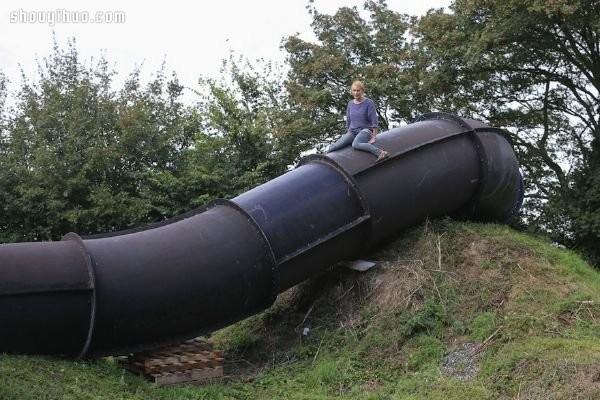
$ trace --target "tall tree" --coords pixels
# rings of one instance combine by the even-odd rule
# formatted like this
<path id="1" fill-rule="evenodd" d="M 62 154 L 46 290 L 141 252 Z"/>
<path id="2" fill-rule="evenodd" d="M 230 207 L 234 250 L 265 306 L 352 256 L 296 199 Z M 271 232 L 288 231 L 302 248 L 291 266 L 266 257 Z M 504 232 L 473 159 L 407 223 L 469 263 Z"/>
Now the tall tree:
<path id="1" fill-rule="evenodd" d="M 456 0 L 452 8 L 454 13 L 432 12 L 421 20 L 417 30 L 421 58 L 428 59 L 431 88 L 437 88 L 455 109 L 506 128 L 512 132 L 526 174 L 528 189 L 526 218 L 531 225 L 548 231 L 564 242 L 586 247 L 588 251 L 597 252 L 597 246 L 583 245 L 582 237 L 600 239 L 600 208 L 590 209 L 599 192 L 597 174 L 598 145 L 594 146 L 600 139 L 600 2 L 593 0 Z"/>
<path id="2" fill-rule="evenodd" d="M 88 67 L 80 61 L 74 41 L 70 41 L 64 50 L 55 44 L 52 54 L 39 64 L 37 80 L 30 81 L 25 77 L 15 100 L 15 108 L 8 119 L 4 141 L 4 154 L 1 161 L 4 201 L 0 216 L 4 228 L 0 234 L 0 241 L 42 240 L 55 239 L 72 230 L 83 234 L 116 229 L 160 218 L 166 213 L 153 184 L 162 178 L 164 171 L 175 171 L 179 152 L 188 145 L 191 134 L 181 121 L 185 116 L 178 99 L 182 89 L 175 79 L 167 82 L 161 71 L 145 88 L 140 87 L 139 71 L 130 75 L 123 90 L 117 94 L 111 87 L 114 74 L 104 57 Z"/>
<path id="3" fill-rule="evenodd" d="M 188 156 L 194 159 L 190 173 L 194 177 L 194 170 L 198 178 L 209 179 L 220 184 L 214 186 L 216 197 L 231 197 L 277 176 L 284 172 L 295 160 L 298 154 L 293 151 L 293 139 L 281 133 L 286 117 L 286 99 L 280 85 L 281 75 L 278 66 L 260 61 L 254 64 L 243 58 L 236 59 L 232 56 L 229 60 L 224 61 L 220 80 L 204 79 L 200 81 L 201 89 L 197 92 L 200 96 L 196 106 L 201 126 L 195 148 L 189 152 Z"/>
<path id="4" fill-rule="evenodd" d="M 312 27 L 317 39 L 316 43 L 303 40 L 298 35 L 285 38 L 283 45 L 288 54 L 287 59 L 290 68 L 286 83 L 296 120 L 304 123 L 296 127 L 313 133 L 312 143 L 325 138 L 331 139 L 340 135 L 344 129 L 343 118 L 349 96 L 349 87 L 353 80 L 360 79 L 366 81 L 367 95 L 375 101 L 382 130 L 404 121 L 411 121 L 420 110 L 416 109 L 414 95 L 418 82 L 414 75 L 416 71 L 409 55 L 410 45 L 408 34 L 412 19 L 407 15 L 402 15 L 389 9 L 384 1 L 365 1 L 364 9 L 369 15 L 364 19 L 357 7 L 342 7 L 333 15 L 321 14 L 312 4 L 307 8 L 313 19 Z"/>
<path id="5" fill-rule="evenodd" d="M 5 220 L 5 212 L 7 201 L 6 190 L 2 188 L 10 187 L 9 176 L 6 160 L 8 152 L 8 120 L 7 122 L 8 114 L 6 101 L 8 96 L 6 76 L 0 70 L 0 231 L 5 231 L 7 227 L 7 223 Z"/>
<path id="6" fill-rule="evenodd" d="M 128 195 L 145 204 L 145 215 L 140 219 L 134 219 L 135 223 L 160 220 L 190 209 L 189 194 L 183 183 L 183 178 L 187 172 L 186 153 L 191 145 L 198 128 L 193 110 L 183 104 L 181 97 L 185 88 L 179 82 L 175 74 L 169 79 L 164 75 L 164 65 L 147 85 L 142 86 L 140 79 L 140 71 L 136 71 L 129 76 L 123 88 L 116 97 L 117 130 L 118 139 L 111 150 L 110 160 L 113 165 L 118 167 L 119 177 L 123 179 Z M 113 187 L 114 181 L 109 181 L 108 185 Z"/>

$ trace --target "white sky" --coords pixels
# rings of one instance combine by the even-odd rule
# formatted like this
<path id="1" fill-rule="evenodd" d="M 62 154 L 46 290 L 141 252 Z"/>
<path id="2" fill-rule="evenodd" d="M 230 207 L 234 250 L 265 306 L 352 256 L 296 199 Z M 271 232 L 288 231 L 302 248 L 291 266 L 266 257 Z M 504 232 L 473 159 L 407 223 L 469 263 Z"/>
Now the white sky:
<path id="1" fill-rule="evenodd" d="M 181 82 L 186 86 L 196 87 L 199 76 L 217 78 L 222 59 L 228 58 L 231 51 L 252 59 L 262 58 L 282 62 L 286 53 L 280 49 L 282 38 L 298 33 L 306 40 L 312 40 L 311 19 L 306 9 L 309 0 L 232 0 L 198 1 L 182 0 L 158 1 L 152 0 L 142 1 L 108 0 L 89 2 L 69 0 L 3 0 L 0 4 L 0 70 L 6 74 L 12 82 L 11 89 L 15 90 L 20 82 L 20 65 L 30 79 L 36 76 L 36 58 L 41 59 L 52 53 L 53 31 L 60 47 L 65 49 L 68 38 L 74 37 L 82 61 L 87 62 L 91 57 L 98 58 L 103 51 L 118 73 L 116 80 L 121 80 L 143 63 L 142 76 L 154 73 L 166 61 L 166 72 L 176 71 Z M 125 23 L 68 23 L 28 22 L 31 17 L 38 19 L 38 11 L 48 12 L 41 17 L 57 19 L 64 15 L 71 16 L 73 12 L 86 12 L 93 19 L 97 11 L 118 11 L 124 13 Z M 387 0 L 388 7 L 398 12 L 414 15 L 421 15 L 431 8 L 449 7 L 451 0 Z M 365 0 L 315 0 L 314 4 L 319 12 L 332 14 L 341 6 L 357 6 L 360 10 Z"/>

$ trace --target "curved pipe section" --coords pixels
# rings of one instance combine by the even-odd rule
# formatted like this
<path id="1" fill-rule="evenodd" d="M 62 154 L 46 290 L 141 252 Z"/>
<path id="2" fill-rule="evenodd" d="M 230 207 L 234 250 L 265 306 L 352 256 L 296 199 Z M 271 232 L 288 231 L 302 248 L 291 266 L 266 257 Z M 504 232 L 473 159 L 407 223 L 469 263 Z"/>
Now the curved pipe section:
<path id="1" fill-rule="evenodd" d="M 309 155 L 293 170 L 229 201 L 219 200 L 179 217 L 140 229 L 82 238 L 70 233 L 61 242 L 3 244 L 0 250 L 0 352 L 46 354 L 86 357 L 129 353 L 179 342 L 223 327 L 269 307 L 279 293 L 320 272 L 337 261 L 356 257 L 383 242 L 393 239 L 400 231 L 427 218 L 445 215 L 503 222 L 515 215 L 522 199 L 522 182 L 514 152 L 501 131 L 479 122 L 441 113 L 430 113 L 413 123 L 378 135 L 378 145 L 390 152 L 391 158 L 375 165 L 373 155 L 348 148 L 328 155 Z"/>

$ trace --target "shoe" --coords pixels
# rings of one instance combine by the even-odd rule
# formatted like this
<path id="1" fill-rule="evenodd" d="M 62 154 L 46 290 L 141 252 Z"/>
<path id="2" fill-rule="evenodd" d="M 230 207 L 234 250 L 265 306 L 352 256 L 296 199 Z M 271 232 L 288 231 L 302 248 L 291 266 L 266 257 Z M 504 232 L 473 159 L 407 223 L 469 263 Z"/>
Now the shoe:
<path id="1" fill-rule="evenodd" d="M 319 154 L 327 154 L 330 147 L 324 144 L 319 144 L 321 145 L 316 146 L 316 153 Z"/>
<path id="2" fill-rule="evenodd" d="M 379 154 L 376 160 L 376 162 L 379 162 L 389 157 L 389 152 L 382 150 Z"/>

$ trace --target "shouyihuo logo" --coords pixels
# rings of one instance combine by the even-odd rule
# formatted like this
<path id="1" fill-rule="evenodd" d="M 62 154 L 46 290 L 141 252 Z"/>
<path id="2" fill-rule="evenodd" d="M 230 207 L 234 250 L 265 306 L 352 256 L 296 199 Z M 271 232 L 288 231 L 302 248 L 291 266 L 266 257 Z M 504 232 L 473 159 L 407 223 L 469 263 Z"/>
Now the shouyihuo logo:
<path id="1" fill-rule="evenodd" d="M 85 24 L 89 23 L 96 24 L 108 24 L 115 23 L 120 24 L 125 23 L 126 19 L 125 12 L 121 11 L 79 11 L 62 9 L 52 10 L 32 10 L 30 11 L 19 9 L 10 12 L 9 19 L 10 23 L 17 24 L 45 24 L 52 26 L 59 24 Z"/>

